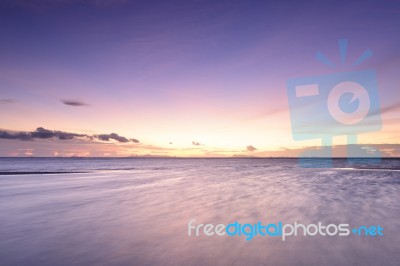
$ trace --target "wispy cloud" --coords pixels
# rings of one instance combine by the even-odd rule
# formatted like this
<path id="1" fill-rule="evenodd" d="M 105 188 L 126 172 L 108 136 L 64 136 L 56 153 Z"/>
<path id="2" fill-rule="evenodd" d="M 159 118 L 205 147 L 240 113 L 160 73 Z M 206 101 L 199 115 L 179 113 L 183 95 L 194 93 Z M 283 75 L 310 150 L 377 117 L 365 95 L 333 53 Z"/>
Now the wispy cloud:
<path id="1" fill-rule="evenodd" d="M 10 104 L 16 102 L 16 100 L 14 99 L 0 99 L 0 104 Z"/>
<path id="2" fill-rule="evenodd" d="M 396 103 L 394 104 L 390 104 L 392 105 L 385 106 L 381 108 L 380 113 L 384 114 L 385 113 L 389 113 L 395 110 L 400 109 L 400 103 Z"/>
<path id="3" fill-rule="evenodd" d="M 62 99 L 60 100 L 63 104 L 76 107 L 85 106 L 87 106 L 90 105 L 82 101 L 76 100 L 66 99 Z"/>
<path id="4" fill-rule="evenodd" d="M 38 139 L 48 139 L 55 138 L 61 140 L 82 139 L 90 141 L 101 141 L 108 142 L 113 140 L 122 143 L 128 143 L 130 142 L 135 143 L 139 143 L 139 140 L 131 138 L 131 139 L 121 136 L 115 133 L 107 134 L 92 135 L 75 133 L 61 131 L 55 130 L 49 130 L 42 127 L 38 127 L 35 131 L 29 132 L 21 132 L 0 131 L 0 139 L 4 139 L 25 140 L 23 141 Z"/>

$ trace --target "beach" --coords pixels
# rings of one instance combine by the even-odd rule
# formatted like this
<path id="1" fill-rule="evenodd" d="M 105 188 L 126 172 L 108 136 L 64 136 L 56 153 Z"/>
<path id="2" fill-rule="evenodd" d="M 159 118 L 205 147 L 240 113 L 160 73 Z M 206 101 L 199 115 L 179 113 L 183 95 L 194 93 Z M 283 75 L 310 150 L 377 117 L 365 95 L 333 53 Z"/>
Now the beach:
<path id="1" fill-rule="evenodd" d="M 14 171 L 13 175 L 0 175 L 0 236 L 0 259 L 3 265 L 179 265 L 388 265 L 397 265 L 400 259 L 398 231 L 400 227 L 400 171 L 392 170 L 400 164 L 398 160 L 384 160 L 375 171 L 349 168 L 339 160 L 341 167 L 333 168 L 307 169 L 299 167 L 296 159 L 164 159 L 138 158 L 116 159 L 44 158 L 1 158 L 1 173 Z M 238 221 L 245 223 L 269 222 L 336 223 L 348 223 L 352 225 L 381 225 L 384 229 L 384 236 L 334 236 L 330 237 L 316 236 L 288 237 L 285 242 L 276 237 L 257 236 L 247 242 L 243 236 L 188 236 L 188 223 L 192 218 L 197 223 L 228 223 Z M 17 174 L 28 170 L 37 174 Z M 50 174 L 39 173 L 47 170 Z"/>

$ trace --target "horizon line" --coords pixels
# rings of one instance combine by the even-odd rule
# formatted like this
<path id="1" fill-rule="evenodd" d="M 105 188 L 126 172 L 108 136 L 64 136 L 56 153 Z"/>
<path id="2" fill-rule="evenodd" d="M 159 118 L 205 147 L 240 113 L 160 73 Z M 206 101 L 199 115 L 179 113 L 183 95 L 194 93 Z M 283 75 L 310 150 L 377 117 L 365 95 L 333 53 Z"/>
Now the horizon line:
<path id="1" fill-rule="evenodd" d="M 0 159 L 21 158 L 29 158 L 33 159 L 36 158 L 40 158 L 44 159 L 49 158 L 54 159 L 52 158 L 79 159 L 370 159 L 374 160 L 379 159 L 400 159 L 400 157 L 392 157 L 388 156 L 378 157 L 342 157 L 338 156 L 332 157 L 299 157 L 287 156 L 289 157 L 281 156 L 270 156 L 272 157 L 264 156 L 226 156 L 212 157 L 190 156 L 186 157 L 182 156 L 0 156 Z"/>

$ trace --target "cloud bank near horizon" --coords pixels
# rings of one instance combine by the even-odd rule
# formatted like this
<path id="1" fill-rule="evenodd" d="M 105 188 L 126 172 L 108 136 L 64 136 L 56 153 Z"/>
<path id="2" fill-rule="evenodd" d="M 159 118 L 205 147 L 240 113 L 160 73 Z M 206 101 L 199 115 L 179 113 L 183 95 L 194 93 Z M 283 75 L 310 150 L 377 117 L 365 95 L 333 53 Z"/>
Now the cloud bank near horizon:
<path id="1" fill-rule="evenodd" d="M 42 127 L 38 127 L 35 131 L 28 132 L 20 131 L 12 131 L 0 130 L 0 139 L 18 140 L 27 141 L 31 141 L 37 139 L 56 139 L 61 140 L 82 139 L 90 141 L 100 141 L 105 142 L 116 141 L 120 143 L 139 143 L 139 140 L 132 138 L 127 138 L 119 135 L 115 133 L 107 134 L 92 135 L 67 132 L 56 130 L 49 130 Z"/>

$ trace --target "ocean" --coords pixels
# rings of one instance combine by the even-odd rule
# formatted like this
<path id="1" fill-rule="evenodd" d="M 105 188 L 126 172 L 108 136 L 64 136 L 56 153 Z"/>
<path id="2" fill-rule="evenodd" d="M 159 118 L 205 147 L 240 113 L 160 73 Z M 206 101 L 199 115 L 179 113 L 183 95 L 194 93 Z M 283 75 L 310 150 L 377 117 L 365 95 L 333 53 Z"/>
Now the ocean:
<path id="1" fill-rule="evenodd" d="M 301 168 L 296 159 L 259 159 L 253 158 L 207 159 L 149 158 L 0 158 L 0 265 L 254 265 L 400 265 L 400 159 L 384 159 L 379 165 L 371 165 L 367 163 L 349 164 L 343 159 L 335 159 L 332 166 L 317 168 Z M 278 236 L 256 236 L 247 242 L 245 236 L 188 235 L 188 223 L 192 220 L 196 224 L 227 224 L 236 222 L 253 224 L 259 222 L 292 224 L 296 222 L 304 224 L 349 224 L 350 228 L 362 226 L 379 226 L 383 228 L 383 235 L 359 235 L 351 233 L 347 236 L 298 235 L 289 237 L 284 241 Z"/>

